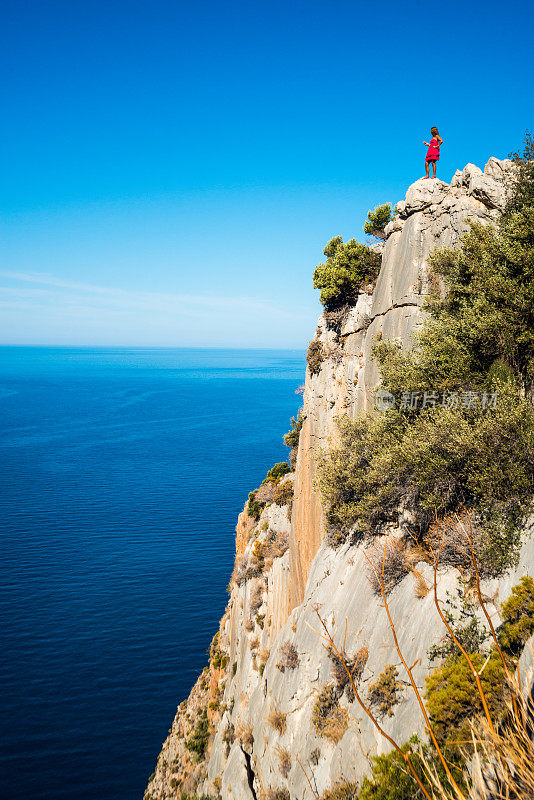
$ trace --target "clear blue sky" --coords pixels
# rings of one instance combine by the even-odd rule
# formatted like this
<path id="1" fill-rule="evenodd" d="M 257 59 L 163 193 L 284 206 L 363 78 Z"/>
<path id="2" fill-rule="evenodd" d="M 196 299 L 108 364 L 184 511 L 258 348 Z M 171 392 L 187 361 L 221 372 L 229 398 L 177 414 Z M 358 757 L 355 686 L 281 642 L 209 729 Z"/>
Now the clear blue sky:
<path id="1" fill-rule="evenodd" d="M 533 2 L 455 2 L 307 0 L 220 2 L 165 0 L 1 0 L 0 23 L 1 102 L 0 343 L 304 347 L 313 334 L 320 307 L 310 278 L 326 241 L 336 234 L 363 239 L 362 226 L 367 210 L 380 202 L 401 200 L 409 183 L 421 176 L 429 127 L 437 124 L 445 141 L 438 174 L 446 180 L 469 161 L 482 166 L 491 154 L 502 157 L 520 145 L 525 128 L 532 127 L 534 92 L 532 73 Z"/>

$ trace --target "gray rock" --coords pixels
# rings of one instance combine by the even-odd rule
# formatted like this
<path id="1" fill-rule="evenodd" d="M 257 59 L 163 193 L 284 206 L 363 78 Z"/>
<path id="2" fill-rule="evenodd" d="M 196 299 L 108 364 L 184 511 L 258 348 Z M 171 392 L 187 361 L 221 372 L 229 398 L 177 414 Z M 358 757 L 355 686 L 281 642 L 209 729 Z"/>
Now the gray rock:
<path id="1" fill-rule="evenodd" d="M 474 164 L 469 163 L 463 168 L 462 173 L 461 182 L 463 186 L 469 186 L 471 180 L 473 176 L 482 174 L 482 170 Z"/>
<path id="2" fill-rule="evenodd" d="M 438 179 L 429 179 L 421 178 L 409 187 L 406 196 L 404 212 L 406 216 L 425 209 L 435 204 L 439 204 L 444 198 L 450 188 L 448 184 Z"/>
<path id="3" fill-rule="evenodd" d="M 463 180 L 462 171 L 461 171 L 457 169 L 454 174 L 450 184 L 452 188 L 454 188 L 459 187 L 463 185 Z"/>
<path id="4" fill-rule="evenodd" d="M 506 199 L 506 191 L 504 185 L 495 178 L 490 175 L 484 174 L 475 174 L 470 178 L 469 187 L 469 194 L 482 202 L 488 207 L 503 210 Z"/>
<path id="5" fill-rule="evenodd" d="M 405 216 L 406 210 L 406 202 L 404 201 L 399 201 L 396 205 L 395 207 L 396 211 L 399 215 L 401 218 Z"/>
<path id="6" fill-rule="evenodd" d="M 494 157 L 490 157 L 484 168 L 484 174 L 492 177 L 499 181 L 505 181 L 510 174 L 514 172 L 516 168 L 514 162 L 509 159 L 500 160 Z"/>

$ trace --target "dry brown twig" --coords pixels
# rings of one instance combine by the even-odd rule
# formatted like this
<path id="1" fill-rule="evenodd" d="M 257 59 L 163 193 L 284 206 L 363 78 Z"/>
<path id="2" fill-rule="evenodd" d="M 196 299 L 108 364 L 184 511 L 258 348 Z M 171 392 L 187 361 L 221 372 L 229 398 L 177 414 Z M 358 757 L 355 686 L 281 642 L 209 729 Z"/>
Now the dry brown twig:
<path id="1" fill-rule="evenodd" d="M 347 621 L 345 625 L 345 633 L 343 647 L 340 651 L 336 645 L 333 637 L 330 633 L 324 621 L 317 610 L 316 612 L 319 620 L 324 630 L 325 634 L 317 633 L 323 640 L 327 641 L 329 645 L 334 651 L 346 670 L 356 699 L 362 709 L 370 719 L 380 733 L 386 739 L 402 758 L 406 764 L 427 800 L 433 800 L 418 775 L 410 760 L 410 752 L 405 753 L 398 744 L 382 727 L 375 716 L 362 699 L 355 684 L 352 672 L 347 665 L 345 659 L 345 650 L 347 631 Z"/>
<path id="2" fill-rule="evenodd" d="M 444 785 L 435 767 L 422 752 L 418 753 L 424 768 L 425 776 L 431 787 L 429 792 L 417 774 L 411 762 L 411 751 L 405 753 L 398 744 L 382 727 L 359 693 L 346 658 L 347 620 L 341 650 L 334 643 L 335 630 L 331 633 L 317 606 L 315 610 L 324 634 L 309 625 L 331 648 L 346 671 L 356 700 L 375 727 L 398 754 L 409 770 L 426 800 L 467 800 L 474 789 L 481 800 L 534 800 L 534 746 L 529 725 L 534 715 L 534 707 L 522 697 L 520 675 L 512 676 L 502 650 L 481 589 L 480 574 L 475 547 L 470 513 L 466 512 L 469 525 L 469 533 L 459 517 L 457 519 L 458 531 L 465 539 L 472 562 L 477 596 L 502 663 L 510 690 L 509 717 L 504 730 L 498 730 L 491 716 L 480 678 L 489 658 L 480 670 L 476 669 L 469 655 L 458 639 L 441 610 L 437 593 L 438 566 L 441 548 L 431 551 L 434 563 L 434 603 L 440 617 L 452 639 L 466 660 L 473 675 L 484 713 L 482 726 L 479 721 L 472 725 L 472 744 L 475 756 L 471 772 L 463 773 L 468 787 L 467 794 L 457 785 L 432 728 L 427 711 L 412 672 L 419 660 L 408 666 L 401 649 L 387 599 L 387 585 L 385 581 L 386 541 L 380 570 L 364 555 L 375 574 L 397 652 L 407 674 L 421 711 L 433 747 L 446 773 L 448 785 Z M 315 800 L 319 800 L 298 757 L 298 762 L 303 770 Z M 491 793 L 487 785 L 487 769 L 491 772 Z M 481 754 L 485 765 L 483 770 L 480 761 Z M 439 531 L 439 521 L 436 514 L 436 524 Z"/>
<path id="3" fill-rule="evenodd" d="M 319 796 L 317 792 L 313 787 L 306 771 L 304 768 L 300 759 L 297 755 L 296 757 L 296 761 L 300 766 L 306 778 L 309 787 L 315 800 L 319 800 Z"/>
<path id="4" fill-rule="evenodd" d="M 437 552 L 434 563 L 434 603 L 439 615 L 447 630 L 450 636 L 466 660 L 475 680 L 477 688 L 488 724 L 495 735 L 495 730 L 483 688 L 480 679 L 480 673 L 475 667 L 469 655 L 456 636 L 452 627 L 443 613 L 439 604 L 437 589 L 437 574 L 439 558 L 441 550 L 441 545 Z M 436 526 L 439 530 L 438 525 L 439 525 L 436 511 Z"/>
<path id="5" fill-rule="evenodd" d="M 396 629 L 390 611 L 383 576 L 385 568 L 386 558 L 387 539 L 384 545 L 383 569 L 382 576 L 376 576 L 380 578 L 382 599 L 397 652 L 406 671 L 411 685 L 415 695 L 425 722 L 425 725 L 437 754 L 453 787 L 461 794 L 460 790 L 456 783 L 435 735 L 425 706 L 413 675 L 412 668 L 407 664 L 399 644 Z M 374 570 L 375 568 L 371 563 L 369 559 L 368 560 Z M 418 783 L 422 786 L 421 782 L 418 779 Z M 364 550 L 364 556 L 367 557 Z M 412 769 L 415 776 L 415 770 Z"/>

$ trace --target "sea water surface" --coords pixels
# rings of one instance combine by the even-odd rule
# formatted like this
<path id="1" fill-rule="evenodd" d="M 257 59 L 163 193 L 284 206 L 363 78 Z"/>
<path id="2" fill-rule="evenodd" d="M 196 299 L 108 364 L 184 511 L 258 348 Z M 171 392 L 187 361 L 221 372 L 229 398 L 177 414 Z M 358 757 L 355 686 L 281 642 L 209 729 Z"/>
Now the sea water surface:
<path id="1" fill-rule="evenodd" d="M 1 632 L 0 690 L 3 715 L 0 761 L 0 798 L 12 800 L 135 800 L 141 796 L 177 707 L 207 661 L 207 650 L 227 601 L 226 588 L 233 564 L 235 522 L 249 491 L 256 487 L 272 464 L 287 457 L 281 438 L 302 400 L 294 391 L 304 378 L 304 353 L 291 351 L 2 347 L 0 351 L 0 416 Z"/>

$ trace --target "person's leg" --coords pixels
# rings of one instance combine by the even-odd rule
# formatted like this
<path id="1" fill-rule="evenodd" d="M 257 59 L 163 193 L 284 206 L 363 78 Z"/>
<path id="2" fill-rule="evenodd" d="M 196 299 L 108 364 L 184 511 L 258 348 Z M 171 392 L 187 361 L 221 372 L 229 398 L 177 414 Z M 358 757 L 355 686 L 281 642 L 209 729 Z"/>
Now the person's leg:
<path id="1" fill-rule="evenodd" d="M 433 178 L 436 178 L 436 161 L 434 161 L 432 162 L 433 170 Z"/>
<path id="2" fill-rule="evenodd" d="M 429 162 L 427 161 L 425 161 L 425 166 L 426 174 L 425 178 L 428 179 L 429 177 Z"/>

